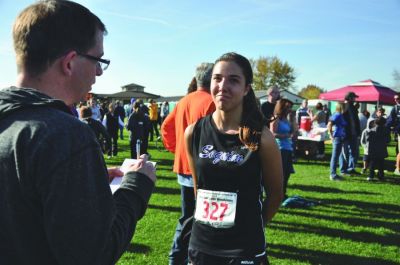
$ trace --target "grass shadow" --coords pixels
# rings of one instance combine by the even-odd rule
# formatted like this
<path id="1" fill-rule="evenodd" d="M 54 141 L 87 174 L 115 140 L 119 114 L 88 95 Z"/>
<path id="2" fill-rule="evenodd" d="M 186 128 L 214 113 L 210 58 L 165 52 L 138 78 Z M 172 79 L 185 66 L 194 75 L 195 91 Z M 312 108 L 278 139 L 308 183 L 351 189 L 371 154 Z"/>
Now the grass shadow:
<path id="1" fill-rule="evenodd" d="M 291 189 L 298 189 L 303 191 L 312 192 L 331 193 L 342 193 L 340 194 L 349 193 L 354 194 L 373 195 L 378 195 L 379 193 L 370 192 L 362 191 L 346 191 L 341 189 L 329 187 L 305 185 L 297 184 L 290 184 L 289 187 Z"/>
<path id="2" fill-rule="evenodd" d="M 391 261 L 373 257 L 362 257 L 354 255 L 343 254 L 335 253 L 331 253 L 323 251 L 319 251 L 307 249 L 303 249 L 291 246 L 279 244 L 268 244 L 268 248 L 267 253 L 269 253 L 269 256 L 279 259 L 290 259 L 304 262 L 308 262 L 310 264 L 314 264 L 335 265 L 339 264 L 352 265 L 375 265 L 379 264 L 392 265 L 398 265 L 398 263 Z"/>
<path id="3" fill-rule="evenodd" d="M 326 227 L 321 226 L 317 226 L 306 224 L 300 224 L 284 222 L 277 221 L 270 224 L 271 229 L 276 229 L 284 231 L 297 232 L 311 234 L 328 236 L 333 238 L 337 238 L 350 240 L 355 242 L 368 243 L 374 243 L 386 246 L 397 246 L 400 241 L 400 235 L 396 234 L 376 235 L 378 234 L 367 232 L 354 232 L 345 230 Z"/>
<path id="4" fill-rule="evenodd" d="M 176 188 L 160 187 L 155 187 L 153 193 L 156 193 L 170 195 L 180 195 L 181 193 L 180 189 Z"/>
<path id="5" fill-rule="evenodd" d="M 152 249 L 148 246 L 142 244 L 134 243 L 130 243 L 127 248 L 126 251 L 126 252 L 133 253 L 140 253 L 145 254 L 150 252 L 151 250 Z"/>
<path id="6" fill-rule="evenodd" d="M 396 233 L 400 233 L 400 227 L 398 222 L 389 222 L 390 218 L 383 213 L 375 213 L 377 212 L 368 213 L 367 210 L 364 214 L 364 218 L 356 217 L 337 216 L 337 215 L 333 216 L 328 214 L 324 214 L 312 211 L 297 211 L 293 210 L 283 211 L 288 214 L 300 216 L 307 218 L 314 218 L 317 220 L 325 220 L 333 222 L 342 222 L 342 223 L 354 226 L 361 226 L 374 228 L 379 227 L 385 228 L 392 231 Z M 371 219 L 375 216 L 379 218 L 385 217 L 386 220 Z M 391 213 L 392 217 L 393 216 L 399 215 Z M 398 220 L 397 218 L 392 220 Z"/>
<path id="7" fill-rule="evenodd" d="M 179 212 L 179 213 L 181 212 L 181 208 L 180 207 L 166 206 L 154 205 L 150 204 L 149 203 L 148 208 L 152 209 L 156 209 L 164 211 L 175 212 Z"/>

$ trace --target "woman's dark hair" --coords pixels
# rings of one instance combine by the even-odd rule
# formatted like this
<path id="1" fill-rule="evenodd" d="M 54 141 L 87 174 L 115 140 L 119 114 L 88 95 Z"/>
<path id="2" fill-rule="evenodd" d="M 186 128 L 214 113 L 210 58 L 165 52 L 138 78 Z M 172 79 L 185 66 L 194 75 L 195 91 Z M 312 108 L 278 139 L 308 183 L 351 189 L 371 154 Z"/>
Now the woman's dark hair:
<path id="1" fill-rule="evenodd" d="M 279 99 L 281 100 L 278 100 L 275 106 L 274 111 L 274 116 L 281 119 L 282 118 L 286 117 L 289 112 L 289 109 L 293 106 L 293 102 L 287 99 L 283 98 Z"/>
<path id="2" fill-rule="evenodd" d="M 323 108 L 323 107 L 322 103 L 318 102 L 316 105 L 316 109 L 318 110 L 322 110 Z"/>
<path id="3" fill-rule="evenodd" d="M 142 108 L 142 104 L 140 100 L 136 100 L 138 101 L 135 101 L 132 107 L 133 110 L 136 115 L 137 115 L 141 118 L 145 117 L 144 116 L 143 110 Z"/>
<path id="4" fill-rule="evenodd" d="M 368 119 L 370 116 L 370 114 L 368 110 L 366 108 L 363 112 L 364 116 Z"/>
<path id="5" fill-rule="evenodd" d="M 251 150 L 253 151 L 257 150 L 260 144 L 261 134 L 264 125 L 263 122 L 263 116 L 261 112 L 258 107 L 256 98 L 253 90 L 251 86 L 253 79 L 253 73 L 251 65 L 248 59 L 241 55 L 233 52 L 223 54 L 223 55 L 216 60 L 215 65 L 219 62 L 233 62 L 237 64 L 241 69 L 245 78 L 245 85 L 250 87 L 248 93 L 244 96 L 243 101 L 243 110 L 241 120 L 239 126 L 239 138 L 242 143 Z"/>

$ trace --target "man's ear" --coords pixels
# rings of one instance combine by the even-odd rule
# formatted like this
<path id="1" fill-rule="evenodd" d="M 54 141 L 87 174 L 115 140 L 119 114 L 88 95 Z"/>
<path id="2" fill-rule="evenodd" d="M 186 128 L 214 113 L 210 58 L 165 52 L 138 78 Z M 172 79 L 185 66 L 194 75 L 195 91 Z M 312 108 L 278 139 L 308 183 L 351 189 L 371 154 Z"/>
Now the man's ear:
<path id="1" fill-rule="evenodd" d="M 76 51 L 69 51 L 65 56 L 61 58 L 61 69 L 62 73 L 69 76 L 72 75 L 74 66 L 76 65 L 76 60 L 78 53 L 77 55 Z"/>

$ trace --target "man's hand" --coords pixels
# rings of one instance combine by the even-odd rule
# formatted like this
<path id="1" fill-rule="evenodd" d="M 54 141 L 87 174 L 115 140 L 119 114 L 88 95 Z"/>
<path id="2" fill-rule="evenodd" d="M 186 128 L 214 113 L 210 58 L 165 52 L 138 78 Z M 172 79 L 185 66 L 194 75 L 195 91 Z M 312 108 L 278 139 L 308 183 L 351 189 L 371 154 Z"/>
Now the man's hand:
<path id="1" fill-rule="evenodd" d="M 131 171 L 138 172 L 142 173 L 149 177 L 153 182 L 156 182 L 156 177 L 155 173 L 156 169 L 155 168 L 151 162 L 148 162 L 148 157 L 146 154 L 142 154 L 139 159 L 138 162 L 138 163 L 128 166 L 126 173 Z"/>
<path id="2" fill-rule="evenodd" d="M 112 167 L 114 168 L 109 168 L 107 169 L 109 178 L 109 182 L 110 182 L 116 177 L 121 177 L 125 174 L 117 167 Z"/>

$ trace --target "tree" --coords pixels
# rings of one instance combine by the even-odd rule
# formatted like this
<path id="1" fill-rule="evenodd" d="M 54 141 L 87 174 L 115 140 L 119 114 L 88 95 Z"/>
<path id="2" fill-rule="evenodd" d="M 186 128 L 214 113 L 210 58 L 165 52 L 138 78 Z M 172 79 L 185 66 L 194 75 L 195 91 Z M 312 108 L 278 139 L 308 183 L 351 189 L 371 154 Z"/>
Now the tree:
<path id="1" fill-rule="evenodd" d="M 260 57 L 256 60 L 250 59 L 251 64 L 253 68 L 254 78 L 253 82 L 253 86 L 254 90 L 264 90 L 273 85 L 277 86 L 281 89 L 287 89 L 292 86 L 295 80 L 294 68 L 293 68 L 286 62 L 282 62 L 278 57 L 274 56 L 275 57 Z"/>
<path id="2" fill-rule="evenodd" d="M 315 85 L 310 84 L 308 85 L 302 89 L 301 90 L 298 95 L 304 98 L 309 99 L 318 99 L 320 94 L 324 92 L 325 91 L 321 88 Z"/>

